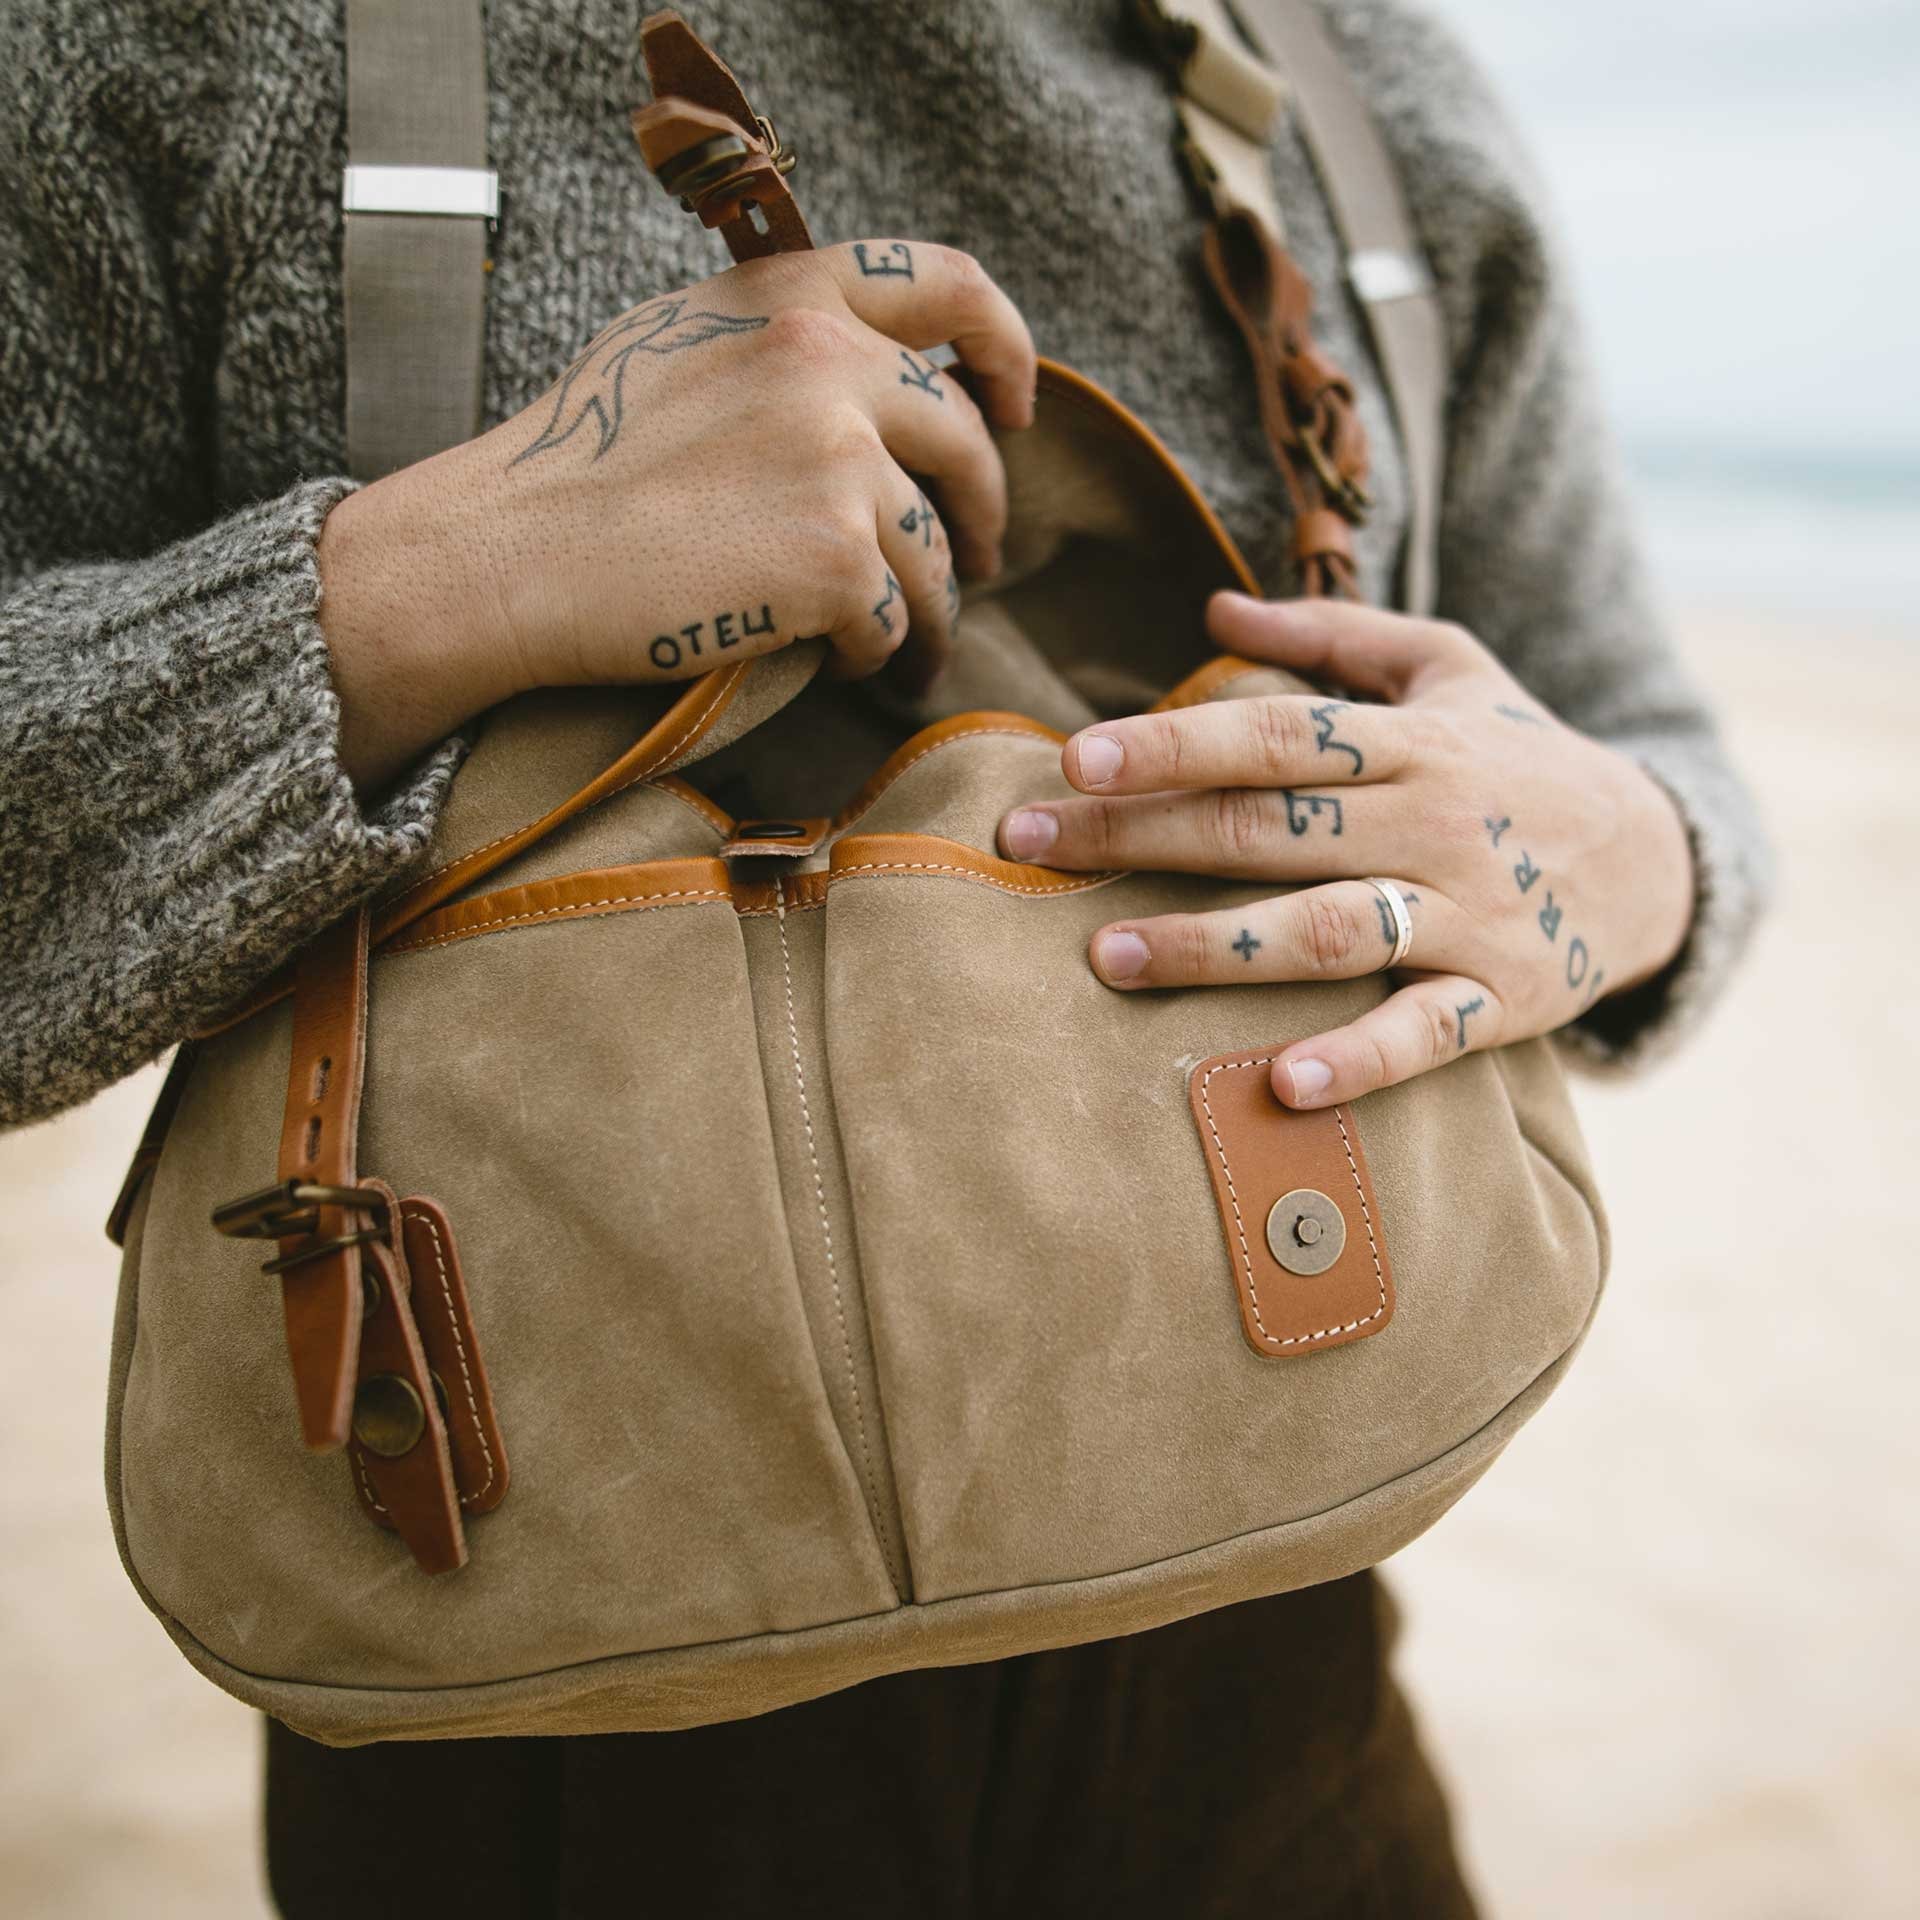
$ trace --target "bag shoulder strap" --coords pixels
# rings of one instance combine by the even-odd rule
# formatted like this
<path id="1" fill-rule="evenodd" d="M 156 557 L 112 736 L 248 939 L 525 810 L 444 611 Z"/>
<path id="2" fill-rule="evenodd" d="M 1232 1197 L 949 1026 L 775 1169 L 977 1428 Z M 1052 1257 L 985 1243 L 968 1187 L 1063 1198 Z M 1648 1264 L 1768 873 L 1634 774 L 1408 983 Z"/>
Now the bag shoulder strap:
<path id="1" fill-rule="evenodd" d="M 1310 0 L 1238 0 L 1239 15 L 1256 44 L 1281 71 L 1290 85 L 1299 126 L 1309 147 L 1346 251 L 1347 279 L 1366 316 L 1402 441 L 1409 483 L 1409 513 L 1400 598 L 1408 612 L 1431 614 L 1438 592 L 1438 547 L 1448 370 L 1444 321 L 1434 283 L 1408 211 L 1400 180 L 1372 114 Z"/>
<path id="2" fill-rule="evenodd" d="M 487 71 L 481 0 L 346 0 L 348 165 L 343 186 L 347 465 L 355 479 L 373 480 L 474 436 L 481 418 L 486 282 L 491 234 L 498 215 L 497 176 L 487 169 Z"/>

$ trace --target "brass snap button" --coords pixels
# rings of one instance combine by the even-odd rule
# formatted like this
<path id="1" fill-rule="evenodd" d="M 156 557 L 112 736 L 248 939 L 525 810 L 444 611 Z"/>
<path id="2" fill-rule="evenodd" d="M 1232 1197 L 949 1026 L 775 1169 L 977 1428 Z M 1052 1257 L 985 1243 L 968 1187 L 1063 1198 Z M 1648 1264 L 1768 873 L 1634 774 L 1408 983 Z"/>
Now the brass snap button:
<path id="1" fill-rule="evenodd" d="M 1339 1209 L 1324 1193 L 1310 1187 L 1290 1191 L 1275 1202 L 1267 1217 L 1266 1237 L 1274 1259 L 1288 1271 L 1306 1277 L 1327 1271 L 1339 1258 L 1345 1245 L 1346 1223 Z"/>
<path id="2" fill-rule="evenodd" d="M 384 1458 L 399 1458 L 410 1452 L 425 1431 L 426 1419 L 422 1401 L 410 1383 L 400 1376 L 386 1373 L 371 1375 L 359 1383 L 355 1396 L 352 1425 L 353 1436 L 370 1451 Z"/>

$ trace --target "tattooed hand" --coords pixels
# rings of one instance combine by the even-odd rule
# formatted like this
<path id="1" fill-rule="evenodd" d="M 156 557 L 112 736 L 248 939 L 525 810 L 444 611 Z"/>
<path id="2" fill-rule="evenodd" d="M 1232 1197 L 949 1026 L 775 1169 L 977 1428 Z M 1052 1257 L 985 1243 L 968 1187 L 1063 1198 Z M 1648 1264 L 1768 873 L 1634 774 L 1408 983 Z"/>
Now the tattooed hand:
<path id="1" fill-rule="evenodd" d="M 987 426 L 1018 427 L 1031 421 L 1036 357 L 1022 316 L 969 255 L 922 242 L 871 241 L 754 261 L 636 308 L 604 329 L 544 397 L 488 434 L 353 493 L 331 512 L 320 539 L 321 615 L 342 707 L 342 759 L 359 787 L 375 787 L 472 713 L 533 685 L 683 679 L 813 634 L 830 637 L 840 672 L 869 674 L 906 645 L 916 677 L 930 678 L 947 650 L 958 595 L 954 572 L 994 573 L 1006 514 L 1004 473 Z M 972 393 L 927 356 L 949 343 L 969 374 Z"/>
<path id="2" fill-rule="evenodd" d="M 1367 876 L 1391 879 L 1408 905 L 1413 935 L 1396 990 L 1351 1025 L 1288 1045 L 1271 1070 L 1277 1097 L 1298 1108 L 1351 1100 L 1474 1051 L 1542 1034 L 1573 1019 L 1598 998 L 1649 980 L 1676 956 L 1691 921 L 1693 878 L 1684 828 L 1667 794 L 1630 759 L 1558 723 L 1464 629 L 1323 599 L 1269 604 L 1221 593 L 1208 608 L 1209 631 L 1224 649 L 1356 691 L 1355 703 L 1311 695 L 1228 700 L 1097 724 L 1063 748 L 1065 777 L 1086 797 L 1019 808 L 1000 823 L 1008 857 L 1066 869 L 1157 869 L 1284 883 L 1288 892 L 1232 910 L 1112 923 L 1092 936 L 1089 961 L 1103 982 L 1120 989 L 1359 977 L 1384 968 L 1399 936 L 1391 909 Z"/>

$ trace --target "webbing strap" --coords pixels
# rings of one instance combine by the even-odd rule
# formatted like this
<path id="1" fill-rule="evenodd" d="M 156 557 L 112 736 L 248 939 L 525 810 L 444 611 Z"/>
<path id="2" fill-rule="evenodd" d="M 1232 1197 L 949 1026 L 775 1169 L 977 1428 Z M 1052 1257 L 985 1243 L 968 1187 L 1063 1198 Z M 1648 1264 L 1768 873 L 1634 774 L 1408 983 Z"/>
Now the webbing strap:
<path id="1" fill-rule="evenodd" d="M 1258 45 L 1285 76 L 1296 113 L 1346 249 L 1349 281 L 1365 312 L 1400 433 L 1409 482 L 1409 516 L 1400 592 L 1400 603 L 1413 614 L 1431 613 L 1438 590 L 1438 550 L 1448 366 L 1443 314 L 1394 167 L 1368 108 L 1309 0 L 1238 0 L 1238 14 Z"/>
<path id="2" fill-rule="evenodd" d="M 480 424 L 491 177 L 486 175 L 487 79 L 481 0 L 346 0 L 348 160 L 344 256 L 347 465 L 354 478 L 372 480 L 472 437 Z M 354 210 L 355 206 L 400 209 L 452 206 L 471 211 Z"/>

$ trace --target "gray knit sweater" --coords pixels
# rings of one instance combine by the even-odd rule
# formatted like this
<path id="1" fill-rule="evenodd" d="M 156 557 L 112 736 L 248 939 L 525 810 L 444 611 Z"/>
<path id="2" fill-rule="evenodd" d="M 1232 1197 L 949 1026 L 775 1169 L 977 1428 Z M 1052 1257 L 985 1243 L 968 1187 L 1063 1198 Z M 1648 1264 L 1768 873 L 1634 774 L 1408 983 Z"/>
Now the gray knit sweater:
<path id="1" fill-rule="evenodd" d="M 319 524 L 343 492 L 340 272 L 344 49 L 340 0 L 6 0 L 0 27 L 0 1124 L 52 1114 L 150 1059 L 421 853 L 458 764 L 450 742 L 373 807 L 359 802 L 340 768 L 313 550 Z M 1041 348 L 1104 383 L 1163 433 L 1274 590 L 1288 587 L 1286 508 L 1258 424 L 1239 347 L 1198 277 L 1195 220 L 1170 152 L 1168 95 L 1118 0 L 695 0 L 691 12 L 803 153 L 802 199 L 819 236 L 919 235 L 976 251 L 1027 314 Z M 1447 306 L 1453 361 L 1441 611 L 1473 629 L 1570 722 L 1638 756 L 1678 799 L 1693 834 L 1701 901 L 1688 951 L 1656 988 L 1594 1010 L 1581 1037 L 1594 1057 L 1628 1058 L 1681 1029 L 1724 980 L 1757 911 L 1766 854 L 1751 808 L 1653 613 L 1531 177 L 1482 79 L 1432 20 L 1390 0 L 1330 0 L 1329 17 L 1394 146 Z M 590 334 L 627 305 L 724 265 L 716 240 L 666 203 L 642 168 L 627 128 L 641 0 L 488 0 L 492 146 L 510 206 L 490 293 L 485 404 L 489 424 L 533 400 Z M 1291 246 L 1321 294 L 1323 344 L 1358 377 L 1383 498 L 1360 555 L 1369 592 L 1383 591 L 1404 508 L 1392 431 L 1309 161 L 1289 130 L 1273 156 Z"/>

